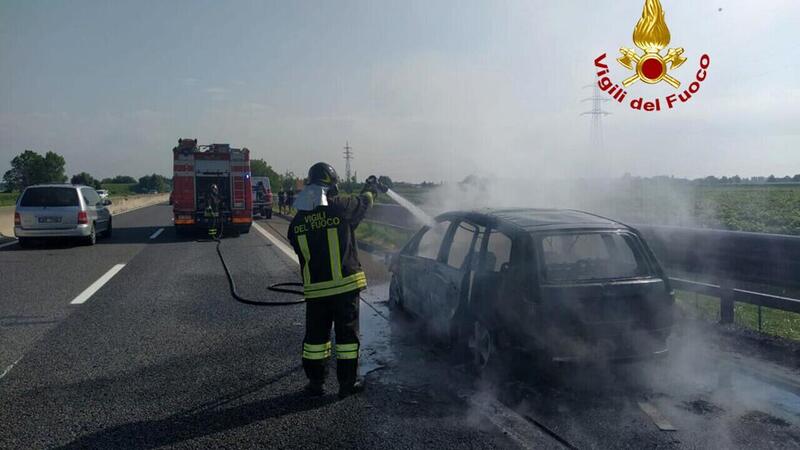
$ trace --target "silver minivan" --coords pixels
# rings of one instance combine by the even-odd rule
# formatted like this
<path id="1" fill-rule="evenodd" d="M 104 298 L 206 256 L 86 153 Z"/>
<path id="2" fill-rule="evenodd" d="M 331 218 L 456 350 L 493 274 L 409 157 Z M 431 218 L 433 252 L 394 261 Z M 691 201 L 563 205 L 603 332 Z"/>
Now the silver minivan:
<path id="1" fill-rule="evenodd" d="M 86 186 L 62 184 L 50 184 L 27 187 L 20 196 L 16 204 L 14 232 L 21 246 L 27 245 L 32 238 L 69 237 L 79 238 L 88 245 L 93 245 L 96 241 L 98 234 L 107 237 L 112 234 L 112 216 L 107 207 L 112 202 L 107 199 L 101 199 L 95 189 Z"/>

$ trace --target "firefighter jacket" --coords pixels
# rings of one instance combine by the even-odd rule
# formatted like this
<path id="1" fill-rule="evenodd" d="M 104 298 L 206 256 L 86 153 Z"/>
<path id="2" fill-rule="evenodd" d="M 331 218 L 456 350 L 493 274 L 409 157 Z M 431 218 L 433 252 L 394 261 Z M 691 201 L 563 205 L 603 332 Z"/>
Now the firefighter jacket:
<path id="1" fill-rule="evenodd" d="M 355 229 L 364 217 L 373 200 L 371 193 L 365 193 L 358 196 L 335 196 L 327 199 L 328 206 L 321 205 L 309 211 L 298 211 L 289 227 L 288 238 L 298 256 L 302 272 L 305 299 L 310 299 L 363 290 L 366 286 L 366 278 L 358 258 L 358 250 L 355 237 Z"/>

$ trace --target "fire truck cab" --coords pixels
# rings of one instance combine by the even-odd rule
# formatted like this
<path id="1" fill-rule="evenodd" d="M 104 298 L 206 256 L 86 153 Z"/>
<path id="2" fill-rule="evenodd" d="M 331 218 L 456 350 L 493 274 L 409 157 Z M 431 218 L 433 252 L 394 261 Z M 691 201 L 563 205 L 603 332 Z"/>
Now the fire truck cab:
<path id="1" fill-rule="evenodd" d="M 252 222 L 252 193 L 249 154 L 249 150 L 245 148 L 239 149 L 231 148 L 229 144 L 216 144 L 197 146 L 197 139 L 179 139 L 177 146 L 173 148 L 174 169 L 173 178 L 173 204 L 174 224 L 177 233 L 181 234 L 194 229 L 211 227 L 216 219 L 206 214 L 206 209 L 209 205 L 208 199 L 212 185 L 217 184 L 220 198 L 219 219 L 225 229 L 233 228 L 241 233 L 249 232 Z"/>

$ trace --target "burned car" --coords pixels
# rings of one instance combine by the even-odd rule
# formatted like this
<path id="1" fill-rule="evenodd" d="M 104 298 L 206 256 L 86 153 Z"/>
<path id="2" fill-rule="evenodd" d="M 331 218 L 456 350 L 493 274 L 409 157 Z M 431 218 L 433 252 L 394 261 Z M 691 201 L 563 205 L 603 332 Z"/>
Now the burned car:
<path id="1" fill-rule="evenodd" d="M 541 362 L 630 359 L 665 354 L 673 320 L 674 297 L 668 280 L 654 255 L 637 230 L 621 223 L 589 213 L 571 210 L 497 209 L 445 213 L 414 235 L 392 261 L 389 304 L 423 320 L 430 334 L 464 351 L 479 370 L 487 367 L 507 349 L 519 350 Z"/>

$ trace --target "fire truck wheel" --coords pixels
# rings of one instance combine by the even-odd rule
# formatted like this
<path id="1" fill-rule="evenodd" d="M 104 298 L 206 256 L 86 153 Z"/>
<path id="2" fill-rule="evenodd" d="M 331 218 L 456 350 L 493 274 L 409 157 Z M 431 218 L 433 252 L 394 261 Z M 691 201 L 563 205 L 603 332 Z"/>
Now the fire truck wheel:
<path id="1" fill-rule="evenodd" d="M 239 227 L 237 230 L 240 234 L 246 234 L 250 232 L 250 225 L 246 225 L 248 226 Z"/>

